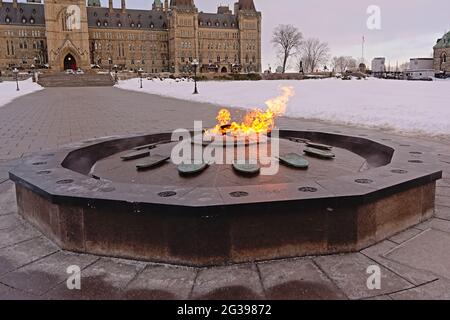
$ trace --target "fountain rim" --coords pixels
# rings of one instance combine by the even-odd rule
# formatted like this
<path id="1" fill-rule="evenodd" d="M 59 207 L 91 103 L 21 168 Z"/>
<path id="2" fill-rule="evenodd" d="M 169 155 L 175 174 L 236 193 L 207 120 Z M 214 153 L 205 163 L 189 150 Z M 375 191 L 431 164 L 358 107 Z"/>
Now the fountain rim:
<path id="1" fill-rule="evenodd" d="M 85 206 L 131 206 L 135 212 L 154 207 L 181 208 L 223 207 L 245 205 L 259 205 L 263 203 L 292 203 L 309 205 L 315 202 L 346 200 L 364 202 L 384 197 L 418 186 L 438 180 L 443 176 L 435 156 L 428 154 L 429 148 L 406 141 L 387 141 L 384 136 L 375 137 L 355 136 L 323 131 L 308 130 L 304 131 L 284 129 L 280 131 L 280 138 L 312 136 L 334 139 L 340 143 L 351 143 L 362 148 L 364 143 L 373 146 L 378 146 L 384 152 L 392 151 L 389 162 L 382 166 L 361 173 L 333 178 L 272 185 L 272 192 L 268 192 L 267 186 L 212 187 L 204 188 L 197 187 L 185 188 L 178 186 L 161 186 L 101 181 L 87 175 L 87 172 L 78 172 L 67 167 L 68 159 L 81 153 L 108 145 L 117 147 L 116 153 L 121 151 L 119 145 L 127 145 L 133 140 L 137 146 L 145 141 L 160 141 L 169 136 L 172 132 L 159 132 L 107 137 L 88 140 L 81 143 L 69 145 L 58 150 L 35 153 L 25 158 L 23 162 L 11 170 L 9 174 L 11 180 L 16 183 L 56 204 L 69 204 Z M 201 210 L 187 211 L 187 213 L 202 214 Z M 77 161 L 82 162 L 87 160 L 81 156 Z M 301 190 L 316 190 L 313 192 L 306 192 Z"/>

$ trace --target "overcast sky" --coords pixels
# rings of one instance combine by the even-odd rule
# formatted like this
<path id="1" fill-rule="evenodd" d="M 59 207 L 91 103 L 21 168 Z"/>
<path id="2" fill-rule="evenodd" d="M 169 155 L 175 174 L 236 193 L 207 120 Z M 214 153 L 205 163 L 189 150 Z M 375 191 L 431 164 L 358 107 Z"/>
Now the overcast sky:
<path id="1" fill-rule="evenodd" d="M 366 40 L 365 60 L 370 62 L 374 56 L 385 56 L 393 65 L 407 61 L 413 57 L 431 57 L 433 46 L 438 38 L 450 29 L 450 0 L 254 0 L 257 8 L 263 14 L 263 68 L 266 69 L 268 64 L 276 65 L 275 53 L 270 42 L 272 31 L 277 24 L 292 24 L 299 28 L 305 37 L 316 37 L 329 43 L 333 55 L 351 55 L 359 58 L 362 54 L 361 46 L 363 34 Z M 369 16 L 366 12 L 369 5 L 378 5 L 381 10 L 381 30 L 369 30 L 366 23 Z M 215 12 L 218 4 L 228 4 L 232 7 L 234 0 L 194 0 L 200 11 Z M 153 0 L 127 0 L 127 6 L 131 8 L 150 8 Z M 120 0 L 114 0 L 115 6 L 120 6 Z M 103 5 L 107 7 L 108 1 L 102 0 Z"/>

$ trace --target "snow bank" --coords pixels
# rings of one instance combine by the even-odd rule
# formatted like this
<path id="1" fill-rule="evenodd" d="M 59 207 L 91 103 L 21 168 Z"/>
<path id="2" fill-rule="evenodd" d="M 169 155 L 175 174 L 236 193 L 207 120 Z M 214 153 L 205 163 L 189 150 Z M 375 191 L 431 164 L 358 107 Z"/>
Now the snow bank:
<path id="1" fill-rule="evenodd" d="M 32 79 L 27 79 L 29 80 L 19 81 L 19 85 L 20 91 L 16 90 L 16 81 L 5 81 L 0 83 L 0 108 L 17 98 L 26 95 L 44 89 L 39 85 L 32 82 Z"/>
<path id="2" fill-rule="evenodd" d="M 323 120 L 337 123 L 396 130 L 400 132 L 407 133 L 434 135 L 450 135 L 450 81 L 418 82 L 391 80 L 370 79 L 366 80 L 359 80 L 344 81 L 336 79 L 293 81 L 246 81 L 240 82 L 222 81 L 200 82 L 199 87 L 200 95 L 192 95 L 194 82 L 169 80 L 144 80 L 144 89 L 139 89 L 139 79 L 133 79 L 120 82 L 117 87 L 129 90 L 142 91 L 148 93 L 194 101 L 211 103 L 226 107 L 261 108 L 265 107 L 264 101 L 278 95 L 280 86 L 293 86 L 296 93 L 289 103 L 287 116 Z"/>

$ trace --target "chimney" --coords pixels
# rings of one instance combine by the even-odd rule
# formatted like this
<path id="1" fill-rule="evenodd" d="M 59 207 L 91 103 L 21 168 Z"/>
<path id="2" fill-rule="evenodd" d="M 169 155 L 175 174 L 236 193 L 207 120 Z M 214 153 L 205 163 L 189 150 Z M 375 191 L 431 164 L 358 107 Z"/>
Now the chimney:
<path id="1" fill-rule="evenodd" d="M 109 0 L 109 9 L 111 13 L 113 10 L 113 0 Z"/>
<path id="2" fill-rule="evenodd" d="M 121 1 L 121 6 L 122 12 L 125 12 L 126 10 L 126 1 L 124 0 Z"/>
<path id="3" fill-rule="evenodd" d="M 237 1 L 234 5 L 234 14 L 237 15 L 239 11 L 239 4 Z"/>
<path id="4" fill-rule="evenodd" d="M 169 1 L 167 0 L 165 0 L 164 9 L 165 12 L 168 12 L 169 8 Z"/>
<path id="5" fill-rule="evenodd" d="M 17 0 L 13 0 L 13 7 L 16 8 L 18 7 L 18 3 Z"/>

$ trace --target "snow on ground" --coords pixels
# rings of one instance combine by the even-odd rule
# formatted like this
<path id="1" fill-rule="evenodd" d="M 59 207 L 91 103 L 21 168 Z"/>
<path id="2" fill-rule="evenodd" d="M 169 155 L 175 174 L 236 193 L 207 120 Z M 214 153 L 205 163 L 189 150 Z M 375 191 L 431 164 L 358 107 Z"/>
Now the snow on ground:
<path id="1" fill-rule="evenodd" d="M 5 81 L 0 83 L 0 108 L 9 103 L 15 99 L 21 96 L 29 94 L 44 89 L 39 84 L 33 83 L 31 78 L 23 81 L 19 81 L 19 85 L 20 91 L 16 90 L 16 81 Z"/>
<path id="2" fill-rule="evenodd" d="M 170 80 L 144 80 L 144 89 L 139 89 L 139 79 L 133 79 L 120 82 L 117 87 L 124 89 L 138 91 L 165 96 L 194 101 L 211 103 L 226 107 L 261 108 L 265 107 L 264 101 L 278 95 L 280 86 L 292 86 L 295 90 L 295 96 L 289 101 L 287 116 L 318 120 L 323 120 L 337 123 L 394 130 L 403 133 L 434 135 L 450 135 L 450 81 L 436 81 L 432 82 L 412 81 L 384 80 L 371 78 L 367 80 L 356 80 L 346 81 L 335 79 L 295 81 L 244 81 L 240 82 L 222 81 L 199 82 L 200 95 L 192 95 L 194 82 Z"/>

